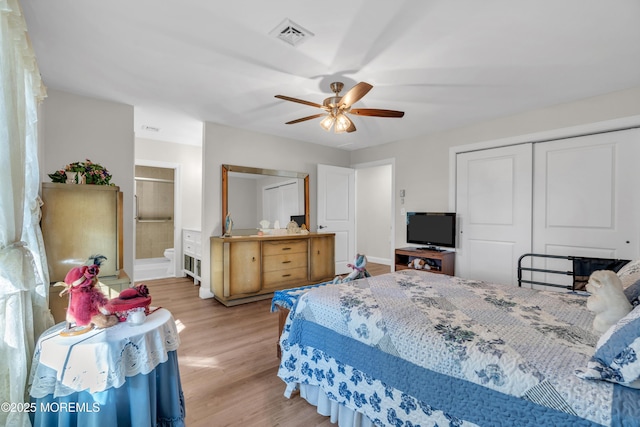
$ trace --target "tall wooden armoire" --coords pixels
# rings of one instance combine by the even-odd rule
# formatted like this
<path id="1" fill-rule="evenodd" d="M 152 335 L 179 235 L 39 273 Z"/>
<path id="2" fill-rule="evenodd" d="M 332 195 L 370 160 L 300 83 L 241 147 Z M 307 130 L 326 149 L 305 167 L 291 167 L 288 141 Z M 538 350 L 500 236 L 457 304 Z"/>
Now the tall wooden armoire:
<path id="1" fill-rule="evenodd" d="M 100 268 L 99 280 L 110 288 L 103 290 L 111 297 L 130 285 L 130 279 L 123 270 L 123 197 L 117 186 L 80 184 L 42 183 L 42 197 L 43 201 L 41 225 L 51 283 L 62 282 L 71 268 L 85 264 L 89 256 L 96 254 L 105 255 L 107 259 Z M 66 306 L 66 299 L 58 298 L 58 294 L 61 288 L 52 288 L 50 294 L 50 305 L 56 321 L 60 321 L 59 305 Z"/>

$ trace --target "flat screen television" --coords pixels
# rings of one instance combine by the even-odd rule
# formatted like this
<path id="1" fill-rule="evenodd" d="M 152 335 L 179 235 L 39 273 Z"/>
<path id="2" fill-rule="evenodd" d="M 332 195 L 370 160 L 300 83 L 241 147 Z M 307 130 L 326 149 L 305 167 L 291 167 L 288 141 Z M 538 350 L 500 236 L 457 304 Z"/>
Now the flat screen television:
<path id="1" fill-rule="evenodd" d="M 407 243 L 421 245 L 423 245 L 430 249 L 445 248 L 455 248 L 456 226 L 456 213 L 452 212 L 408 212 L 406 217 L 407 233 Z"/>
<path id="2" fill-rule="evenodd" d="M 293 215 L 289 217 L 291 221 L 295 221 L 300 228 L 305 222 L 305 215 Z"/>

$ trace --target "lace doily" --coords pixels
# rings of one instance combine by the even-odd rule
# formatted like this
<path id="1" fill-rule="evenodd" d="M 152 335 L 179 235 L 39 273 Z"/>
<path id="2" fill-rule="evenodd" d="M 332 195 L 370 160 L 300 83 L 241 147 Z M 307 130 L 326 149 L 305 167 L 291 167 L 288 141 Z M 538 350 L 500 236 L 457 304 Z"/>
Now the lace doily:
<path id="1" fill-rule="evenodd" d="M 95 330 L 83 335 L 62 338 L 59 334 L 65 323 L 58 324 L 44 333 L 39 339 L 33 359 L 30 382 L 31 386 L 30 395 L 36 399 L 53 393 L 54 397 L 66 396 L 75 392 L 86 390 L 94 393 L 123 385 L 127 377 L 150 373 L 159 364 L 167 361 L 167 352 L 177 350 L 179 343 L 179 338 L 175 322 L 170 312 L 165 309 L 159 309 L 148 316 L 142 325 L 133 327 L 124 322 L 110 328 Z"/>

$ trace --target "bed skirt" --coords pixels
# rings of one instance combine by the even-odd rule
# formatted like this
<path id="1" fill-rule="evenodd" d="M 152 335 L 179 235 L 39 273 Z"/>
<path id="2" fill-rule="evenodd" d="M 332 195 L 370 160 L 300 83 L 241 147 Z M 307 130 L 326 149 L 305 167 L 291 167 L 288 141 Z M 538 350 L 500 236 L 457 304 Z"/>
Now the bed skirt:
<path id="1" fill-rule="evenodd" d="M 374 427 L 374 425 L 367 416 L 351 409 L 330 399 L 320 387 L 307 384 L 300 384 L 300 396 L 309 403 L 317 408 L 317 412 L 321 415 L 330 417 L 330 421 L 334 424 L 338 423 L 338 427 Z"/>

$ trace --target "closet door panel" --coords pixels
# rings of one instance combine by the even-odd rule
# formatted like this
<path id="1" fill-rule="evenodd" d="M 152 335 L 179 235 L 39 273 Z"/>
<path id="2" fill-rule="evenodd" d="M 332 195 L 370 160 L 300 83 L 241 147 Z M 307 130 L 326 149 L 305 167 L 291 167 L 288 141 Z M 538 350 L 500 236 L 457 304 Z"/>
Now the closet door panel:
<path id="1" fill-rule="evenodd" d="M 497 225 L 510 226 L 514 224 L 514 212 L 517 208 L 514 198 L 514 172 L 515 162 L 512 156 L 505 157 L 478 159 L 472 160 L 467 163 L 468 207 L 469 224 Z"/>
<path id="2" fill-rule="evenodd" d="M 462 277 L 508 284 L 517 284 L 517 261 L 520 255 L 531 251 L 531 226 L 532 154 L 531 144 L 519 145 L 459 154 L 457 155 L 456 206 L 459 227 L 456 265 L 457 269 L 456 274 Z"/>
<path id="3" fill-rule="evenodd" d="M 594 146 L 578 146 L 568 149 L 543 144 L 535 149 L 542 151 L 546 154 L 543 161 L 546 165 L 544 171 L 537 172 L 544 178 L 543 206 L 545 206 L 546 228 L 572 228 L 609 229 L 613 226 L 615 210 L 614 202 L 615 182 L 615 144 L 610 144 Z"/>
<path id="4" fill-rule="evenodd" d="M 639 239 L 640 235 L 640 195 L 637 190 L 640 174 L 637 164 L 640 157 L 640 130 L 635 129 L 567 139 L 536 144 L 534 150 L 534 199 L 533 244 L 534 252 L 558 255 L 635 259 L 640 255 Z M 535 266 L 540 268 L 572 270 L 568 261 L 554 260 L 537 260 Z M 542 281 L 571 285 L 573 278 L 537 273 L 534 278 Z"/>
<path id="5" fill-rule="evenodd" d="M 473 272 L 463 277 L 474 279 L 478 279 L 494 283 L 498 283 L 511 284 L 512 276 L 517 274 L 512 263 L 521 255 L 517 252 L 517 242 L 513 241 L 502 241 L 478 239 L 469 239 L 467 244 L 465 271 Z M 468 256 L 467 254 L 473 254 L 473 256 Z"/>

